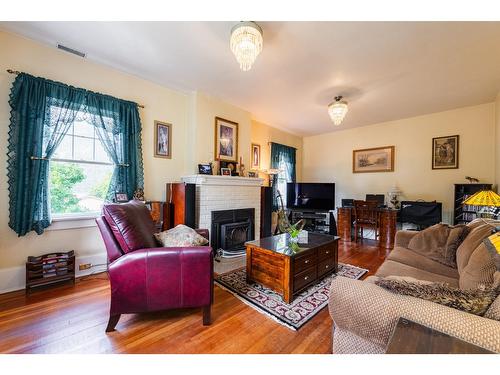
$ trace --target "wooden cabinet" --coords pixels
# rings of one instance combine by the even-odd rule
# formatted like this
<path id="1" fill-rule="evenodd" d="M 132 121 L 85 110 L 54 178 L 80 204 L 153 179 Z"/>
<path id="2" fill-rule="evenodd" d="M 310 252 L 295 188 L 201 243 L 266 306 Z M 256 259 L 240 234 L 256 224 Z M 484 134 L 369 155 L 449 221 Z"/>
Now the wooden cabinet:
<path id="1" fill-rule="evenodd" d="M 398 210 L 386 208 L 378 208 L 379 232 L 379 246 L 388 249 L 392 249 L 394 246 L 395 235 L 397 230 L 397 216 Z M 337 213 L 338 233 L 342 241 L 352 241 L 352 223 L 354 215 L 354 207 L 337 207 Z"/>

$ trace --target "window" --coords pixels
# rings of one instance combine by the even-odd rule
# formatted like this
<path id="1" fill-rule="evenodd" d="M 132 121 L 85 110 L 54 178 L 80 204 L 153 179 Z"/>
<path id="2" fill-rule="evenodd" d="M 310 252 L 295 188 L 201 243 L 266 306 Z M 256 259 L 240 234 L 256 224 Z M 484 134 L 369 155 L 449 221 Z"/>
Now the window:
<path id="1" fill-rule="evenodd" d="M 282 158 L 280 159 L 279 168 L 280 172 L 277 176 L 277 189 L 280 193 L 282 198 L 283 204 L 283 205 L 286 209 L 287 201 L 287 183 L 292 181 L 288 181 L 287 176 L 287 166 L 284 160 Z M 281 208 L 281 204 L 278 197 L 278 207 Z"/>
<path id="2" fill-rule="evenodd" d="M 114 167 L 97 134 L 94 126 L 86 120 L 86 113 L 80 112 L 62 140 L 51 159 L 49 181 L 51 212 L 54 217 L 61 217 L 97 214 L 101 209 L 107 193 Z"/>

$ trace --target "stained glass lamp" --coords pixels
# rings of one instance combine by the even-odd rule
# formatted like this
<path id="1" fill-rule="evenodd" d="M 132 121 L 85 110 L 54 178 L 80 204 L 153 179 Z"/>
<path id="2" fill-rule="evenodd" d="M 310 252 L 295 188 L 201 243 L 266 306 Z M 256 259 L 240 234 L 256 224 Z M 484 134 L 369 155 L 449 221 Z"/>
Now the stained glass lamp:
<path id="1" fill-rule="evenodd" d="M 482 217 L 492 218 L 494 216 L 492 210 L 497 207 L 500 207 L 500 195 L 491 190 L 484 190 L 478 192 L 474 194 L 468 198 L 463 202 L 464 205 L 468 205 L 481 207 L 481 210 L 477 213 Z"/>

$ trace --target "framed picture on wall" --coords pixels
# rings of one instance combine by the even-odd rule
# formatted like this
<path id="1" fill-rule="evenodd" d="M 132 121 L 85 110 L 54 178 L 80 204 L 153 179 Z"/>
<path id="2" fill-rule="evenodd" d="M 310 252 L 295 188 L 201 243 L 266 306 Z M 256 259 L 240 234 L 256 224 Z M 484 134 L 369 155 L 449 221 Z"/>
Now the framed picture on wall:
<path id="1" fill-rule="evenodd" d="M 220 160 L 231 161 L 237 162 L 238 158 L 238 123 L 233 122 L 222 118 L 216 117 L 215 120 L 215 145 L 214 149 L 216 160 Z"/>
<path id="2" fill-rule="evenodd" d="M 454 136 L 437 137 L 432 139 L 432 169 L 455 169 L 459 168 L 459 135 L 452 135 Z"/>
<path id="3" fill-rule="evenodd" d="M 256 144 L 252 143 L 251 146 L 251 168 L 254 169 L 260 169 L 260 162 L 261 148 L 259 144 Z"/>
<path id="4" fill-rule="evenodd" d="M 367 149 L 353 150 L 353 173 L 385 172 L 390 172 L 394 171 L 394 162 L 395 146 L 387 146 L 383 147 L 371 148 Z"/>
<path id="5" fill-rule="evenodd" d="M 171 129 L 172 125 L 168 123 L 157 121 L 155 121 L 154 152 L 154 157 L 165 158 L 171 159 L 172 155 L 172 140 Z"/>

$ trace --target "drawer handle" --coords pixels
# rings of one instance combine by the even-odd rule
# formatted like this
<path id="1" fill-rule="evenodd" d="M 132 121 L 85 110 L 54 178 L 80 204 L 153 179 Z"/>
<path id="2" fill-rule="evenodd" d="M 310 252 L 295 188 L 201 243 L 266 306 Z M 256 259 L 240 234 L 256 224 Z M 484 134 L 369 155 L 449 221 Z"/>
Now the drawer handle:
<path id="1" fill-rule="evenodd" d="M 304 263 L 307 264 L 308 264 L 310 260 L 308 259 L 307 261 L 306 259 Z"/>
<path id="2" fill-rule="evenodd" d="M 329 265 L 326 265 L 325 268 L 328 269 L 329 267 Z"/>
<path id="3" fill-rule="evenodd" d="M 304 279 L 304 280 L 308 280 L 309 278 L 309 276 L 305 276 Z"/>
<path id="4" fill-rule="evenodd" d="M 325 254 L 329 254 L 329 251 L 326 251 Z"/>

